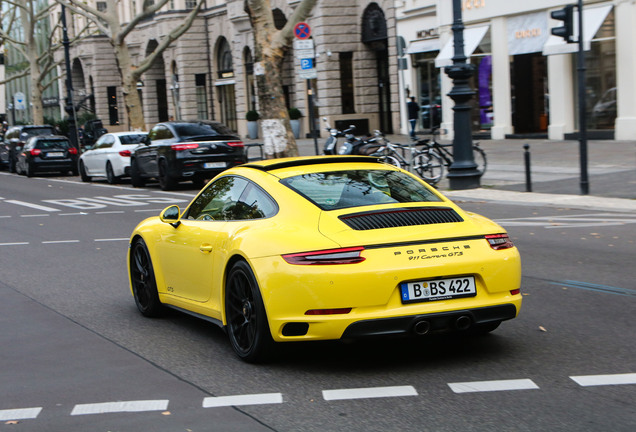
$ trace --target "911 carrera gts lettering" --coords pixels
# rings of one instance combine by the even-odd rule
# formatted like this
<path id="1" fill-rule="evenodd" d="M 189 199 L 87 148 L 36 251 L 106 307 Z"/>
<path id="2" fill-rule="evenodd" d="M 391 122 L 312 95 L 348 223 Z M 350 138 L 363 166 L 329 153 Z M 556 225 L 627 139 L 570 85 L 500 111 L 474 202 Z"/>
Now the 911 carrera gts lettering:
<path id="1" fill-rule="evenodd" d="M 460 251 L 458 252 L 451 252 L 447 254 L 425 255 L 421 255 L 409 256 L 409 260 L 420 260 L 436 258 L 456 257 L 464 255 L 462 254 L 464 253 Z"/>

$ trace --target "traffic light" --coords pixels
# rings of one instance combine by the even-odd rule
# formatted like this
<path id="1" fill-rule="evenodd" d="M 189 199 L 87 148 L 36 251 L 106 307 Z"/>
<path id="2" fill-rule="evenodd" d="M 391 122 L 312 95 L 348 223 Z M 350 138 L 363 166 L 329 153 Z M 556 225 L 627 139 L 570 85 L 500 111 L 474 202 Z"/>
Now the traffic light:
<path id="1" fill-rule="evenodd" d="M 551 12 L 551 17 L 556 20 L 563 21 L 563 26 L 555 27 L 551 29 L 551 34 L 557 36 L 561 37 L 568 43 L 572 43 L 576 42 L 573 38 L 573 13 L 574 5 L 568 5 L 561 9 Z"/>

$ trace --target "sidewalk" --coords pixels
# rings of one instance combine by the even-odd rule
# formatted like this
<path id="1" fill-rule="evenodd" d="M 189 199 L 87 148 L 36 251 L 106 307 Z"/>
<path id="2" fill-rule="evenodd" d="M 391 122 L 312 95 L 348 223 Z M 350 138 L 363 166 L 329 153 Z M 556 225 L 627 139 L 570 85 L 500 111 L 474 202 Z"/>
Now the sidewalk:
<path id="1" fill-rule="evenodd" d="M 481 189 L 450 191 L 446 174 L 437 187 L 446 195 L 457 200 L 480 200 L 564 206 L 605 210 L 636 211 L 636 141 L 588 141 L 588 175 L 589 195 L 581 195 L 579 141 L 526 140 L 512 139 L 508 140 L 481 140 L 480 145 L 486 151 L 488 167 L 486 173 L 481 179 Z M 300 156 L 316 155 L 314 139 L 301 138 L 297 140 Z M 532 192 L 526 192 L 526 178 L 523 145 L 528 143 L 530 152 Z M 404 135 L 388 135 L 388 140 L 398 143 L 409 143 L 409 138 Z M 321 153 L 325 138 L 317 138 L 318 149 Z"/>

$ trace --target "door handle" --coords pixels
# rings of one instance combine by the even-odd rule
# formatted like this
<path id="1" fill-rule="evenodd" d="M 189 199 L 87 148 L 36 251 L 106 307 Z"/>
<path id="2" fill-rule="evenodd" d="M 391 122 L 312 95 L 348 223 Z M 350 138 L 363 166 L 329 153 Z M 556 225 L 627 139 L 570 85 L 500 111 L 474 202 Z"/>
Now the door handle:
<path id="1" fill-rule="evenodd" d="M 200 247 L 200 251 L 206 253 L 208 253 L 212 251 L 213 249 L 212 245 L 208 244 L 201 244 Z"/>

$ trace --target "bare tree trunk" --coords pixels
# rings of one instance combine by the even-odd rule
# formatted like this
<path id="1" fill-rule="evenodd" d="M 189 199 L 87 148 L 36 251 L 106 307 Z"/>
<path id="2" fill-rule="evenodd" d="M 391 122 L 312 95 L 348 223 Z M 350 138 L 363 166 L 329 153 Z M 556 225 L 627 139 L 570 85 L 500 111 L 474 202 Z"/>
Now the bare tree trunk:
<path id="1" fill-rule="evenodd" d="M 117 45 L 113 44 L 114 51 L 119 71 L 122 78 L 122 89 L 126 113 L 126 119 L 129 124 L 127 125 L 129 130 L 145 130 L 146 126 L 141 103 L 136 85 L 140 77 L 134 72 L 128 47 L 124 41 Z"/>

